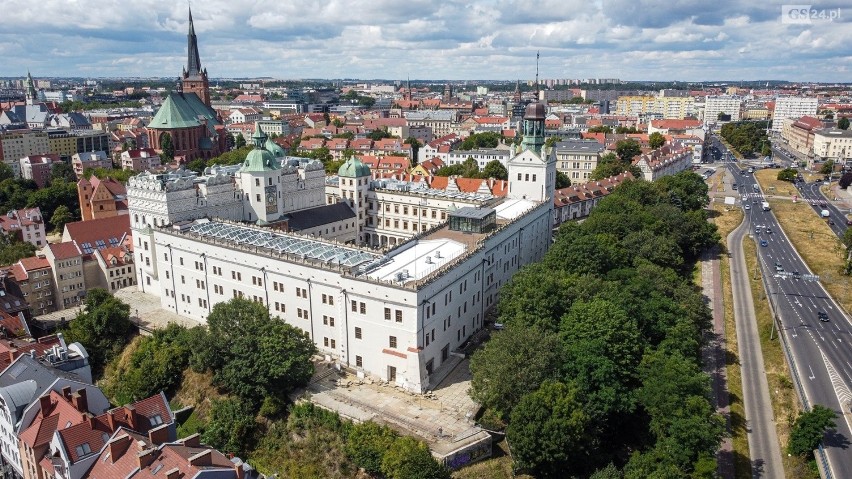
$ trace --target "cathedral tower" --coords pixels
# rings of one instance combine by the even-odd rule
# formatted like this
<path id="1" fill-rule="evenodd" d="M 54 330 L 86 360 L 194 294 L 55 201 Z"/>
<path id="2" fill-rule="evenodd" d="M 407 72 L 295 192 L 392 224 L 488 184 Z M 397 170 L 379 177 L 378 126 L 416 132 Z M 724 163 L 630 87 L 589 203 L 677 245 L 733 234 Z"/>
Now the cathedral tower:
<path id="1" fill-rule="evenodd" d="M 208 76 L 206 69 L 202 69 L 200 59 L 196 35 L 190 7 L 189 14 L 188 47 L 188 52 L 187 65 L 184 69 L 182 75 L 182 89 L 184 93 L 194 92 L 207 106 L 211 106 L 210 99 Z"/>

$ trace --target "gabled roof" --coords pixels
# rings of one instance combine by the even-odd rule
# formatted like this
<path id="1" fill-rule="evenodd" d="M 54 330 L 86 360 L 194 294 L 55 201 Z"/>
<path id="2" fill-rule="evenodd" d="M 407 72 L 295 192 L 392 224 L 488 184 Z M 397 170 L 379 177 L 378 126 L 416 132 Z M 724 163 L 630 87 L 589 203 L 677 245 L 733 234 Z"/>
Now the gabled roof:
<path id="1" fill-rule="evenodd" d="M 82 255 L 82 253 L 75 242 L 71 241 L 58 243 L 51 243 L 47 245 L 57 260 L 69 259 L 78 256 Z"/>
<path id="2" fill-rule="evenodd" d="M 205 120 L 209 131 L 215 131 L 215 125 L 220 124 L 213 109 L 209 107 L 193 92 L 182 93 L 174 92 L 169 94 L 147 127 L 154 129 L 175 129 L 196 127 L 204 124 L 202 120 Z"/>
<path id="3" fill-rule="evenodd" d="M 57 391 L 51 390 L 48 395 L 48 399 L 41 409 L 29 426 L 19 434 L 19 439 L 31 448 L 35 448 L 49 443 L 57 429 L 66 427 L 70 424 L 78 424 L 83 421 L 84 413 L 77 410 L 71 402 Z"/>
<path id="4" fill-rule="evenodd" d="M 69 223 L 65 225 L 65 230 L 69 239 L 77 244 L 86 254 L 90 254 L 89 248 L 93 250 L 119 246 L 123 237 L 130 234 L 130 215 L 118 215 L 116 216 L 84 221 L 80 221 Z"/>

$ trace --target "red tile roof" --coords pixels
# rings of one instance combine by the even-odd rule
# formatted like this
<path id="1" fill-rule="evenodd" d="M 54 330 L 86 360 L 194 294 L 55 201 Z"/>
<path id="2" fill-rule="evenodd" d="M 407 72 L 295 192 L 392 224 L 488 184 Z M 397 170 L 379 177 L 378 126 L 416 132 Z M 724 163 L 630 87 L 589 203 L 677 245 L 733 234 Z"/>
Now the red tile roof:
<path id="1" fill-rule="evenodd" d="M 37 256 L 23 258 L 18 262 L 24 270 L 28 272 L 29 271 L 39 270 L 41 269 L 50 268 L 50 263 L 46 258 Z"/>
<path id="2" fill-rule="evenodd" d="M 19 435 L 19 439 L 31 448 L 35 448 L 49 443 L 58 427 L 66 428 L 70 424 L 80 424 L 83 420 L 84 414 L 76 409 L 73 404 L 59 392 L 51 390 L 48 396 L 49 400 L 46 408 L 42 407 L 39 413 L 28 427 Z"/>
<path id="3" fill-rule="evenodd" d="M 130 234 L 130 215 L 118 215 L 116 216 L 84 221 L 79 221 L 66 224 L 65 228 L 71 241 L 75 241 L 79 245 L 86 243 L 90 244 L 96 249 L 96 241 L 100 240 L 104 242 L 106 246 L 111 246 L 109 239 L 114 238 L 120 241 L 126 235 Z"/>
<path id="4" fill-rule="evenodd" d="M 69 240 L 68 242 L 48 244 L 48 247 L 56 259 L 60 260 L 67 259 L 82 255 L 82 253 L 75 242 Z"/>

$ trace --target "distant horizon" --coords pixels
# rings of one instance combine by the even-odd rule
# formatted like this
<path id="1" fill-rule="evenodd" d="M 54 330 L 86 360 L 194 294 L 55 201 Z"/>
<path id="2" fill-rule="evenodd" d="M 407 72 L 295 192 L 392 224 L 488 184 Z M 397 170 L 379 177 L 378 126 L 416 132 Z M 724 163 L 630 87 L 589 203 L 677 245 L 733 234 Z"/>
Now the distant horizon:
<path id="1" fill-rule="evenodd" d="M 852 71 L 852 58 L 845 43 L 852 19 L 852 10 L 814 1 L 813 8 L 837 11 L 828 19 L 790 19 L 778 4 L 745 4 L 736 0 L 668 2 L 657 0 L 539 0 L 535 2 L 470 0 L 412 0 L 403 6 L 391 0 L 329 0 L 321 4 L 300 0 L 283 3 L 262 0 L 248 5 L 222 0 L 212 0 L 192 6 L 202 66 L 212 78 L 230 79 L 270 77 L 280 79 L 443 78 L 447 81 L 510 81 L 535 78 L 536 54 L 540 52 L 540 78 L 677 78 L 679 82 L 696 83 L 709 76 L 733 78 L 729 83 L 761 81 L 761 77 L 796 78 L 789 83 L 846 84 Z M 57 2 L 46 13 L 26 0 L 7 0 L 0 32 L 0 56 L 4 61 L 4 72 L 47 74 L 55 78 L 177 78 L 186 63 L 187 3 L 162 0 L 130 3 L 119 7 L 110 1 Z M 39 41 L 21 42 L 36 31 Z"/>

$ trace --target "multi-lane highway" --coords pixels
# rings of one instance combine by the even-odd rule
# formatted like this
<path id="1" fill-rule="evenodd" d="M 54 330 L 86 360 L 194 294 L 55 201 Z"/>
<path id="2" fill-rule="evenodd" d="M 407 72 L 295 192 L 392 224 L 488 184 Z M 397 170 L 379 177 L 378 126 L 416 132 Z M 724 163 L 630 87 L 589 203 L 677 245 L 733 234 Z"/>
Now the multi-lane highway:
<path id="1" fill-rule="evenodd" d="M 764 211 L 761 205 L 762 198 L 759 193 L 754 193 L 754 178 L 750 175 L 742 175 L 739 167 L 732 163 L 728 168 L 740 185 L 744 204 L 749 206 L 746 215 L 766 280 L 767 290 L 777 315 L 779 331 L 792 359 L 793 379 L 809 407 L 818 403 L 838 412 L 836 433 L 829 435 L 824 442 L 826 459 L 834 478 L 843 477 L 852 469 L 852 427 L 849 412 L 852 405 L 852 322 L 825 291 L 819 281 L 808 280 L 811 273 L 791 244 L 777 222 L 772 211 Z M 819 312 L 827 314 L 828 321 L 819 320 Z"/>
<path id="2" fill-rule="evenodd" d="M 820 214 L 824 210 L 828 210 L 830 214 L 829 219 L 829 226 L 836 235 L 842 237 L 848 227 L 847 224 L 847 215 L 825 197 L 819 189 L 823 182 L 819 181 L 811 183 L 798 183 L 800 192 L 802 198 L 810 203 L 816 214 Z"/>

